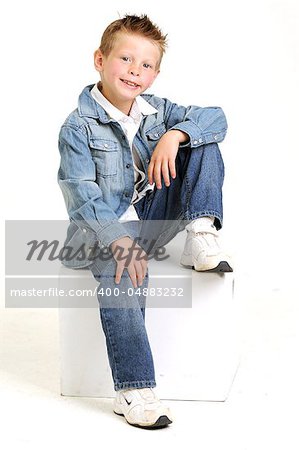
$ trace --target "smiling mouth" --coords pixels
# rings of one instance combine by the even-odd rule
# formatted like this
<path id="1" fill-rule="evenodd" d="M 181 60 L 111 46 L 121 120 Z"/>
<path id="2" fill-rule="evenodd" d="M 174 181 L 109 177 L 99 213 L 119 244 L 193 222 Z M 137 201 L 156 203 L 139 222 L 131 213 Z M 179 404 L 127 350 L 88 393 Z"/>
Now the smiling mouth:
<path id="1" fill-rule="evenodd" d="M 127 80 L 121 79 L 122 82 L 131 87 L 135 87 L 136 88 L 141 86 L 133 82 Z"/>

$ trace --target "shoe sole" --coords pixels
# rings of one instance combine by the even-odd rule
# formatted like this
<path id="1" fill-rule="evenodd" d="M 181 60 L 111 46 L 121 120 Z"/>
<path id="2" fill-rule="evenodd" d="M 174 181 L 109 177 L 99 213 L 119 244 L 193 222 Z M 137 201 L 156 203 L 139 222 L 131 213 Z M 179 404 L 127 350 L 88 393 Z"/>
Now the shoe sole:
<path id="1" fill-rule="evenodd" d="M 181 263 L 182 265 L 182 266 L 186 267 L 191 268 L 199 272 L 214 272 L 218 273 L 233 272 L 233 268 L 229 265 L 227 261 L 220 261 L 218 265 L 216 267 L 209 269 L 203 270 L 199 269 L 199 270 L 194 267 L 196 266 L 185 265 Z"/>
<path id="2" fill-rule="evenodd" d="M 149 429 L 153 429 L 162 428 L 167 426 L 173 422 L 165 415 L 160 416 L 154 424 L 150 425 L 142 425 L 129 422 L 122 413 L 118 413 L 114 411 L 114 413 L 120 416 L 123 416 L 127 422 L 129 424 L 136 427 Z"/>

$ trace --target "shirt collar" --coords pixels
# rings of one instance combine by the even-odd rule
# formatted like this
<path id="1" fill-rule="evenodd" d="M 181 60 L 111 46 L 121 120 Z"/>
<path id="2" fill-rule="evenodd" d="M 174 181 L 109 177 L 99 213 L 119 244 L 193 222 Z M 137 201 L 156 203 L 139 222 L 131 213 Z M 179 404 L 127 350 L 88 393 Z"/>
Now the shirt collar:
<path id="1" fill-rule="evenodd" d="M 107 100 L 101 92 L 96 83 L 90 92 L 95 101 L 97 101 L 109 115 L 113 119 L 117 121 L 127 121 L 129 116 L 136 122 L 139 122 L 141 119 L 141 115 L 148 115 L 157 113 L 158 111 L 145 100 L 141 96 L 137 96 L 133 104 L 130 112 L 130 116 L 126 115 Z"/>

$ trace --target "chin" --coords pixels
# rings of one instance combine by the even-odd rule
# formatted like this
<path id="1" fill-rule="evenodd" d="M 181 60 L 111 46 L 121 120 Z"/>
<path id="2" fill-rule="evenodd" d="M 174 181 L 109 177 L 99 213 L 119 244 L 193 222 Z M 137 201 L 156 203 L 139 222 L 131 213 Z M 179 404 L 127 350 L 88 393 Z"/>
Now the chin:
<path id="1" fill-rule="evenodd" d="M 133 93 L 125 95 L 124 94 L 120 96 L 122 96 L 124 100 L 134 100 L 139 94 L 140 96 L 140 92 L 135 92 L 137 93 L 133 92 L 135 93 L 131 92 Z"/>

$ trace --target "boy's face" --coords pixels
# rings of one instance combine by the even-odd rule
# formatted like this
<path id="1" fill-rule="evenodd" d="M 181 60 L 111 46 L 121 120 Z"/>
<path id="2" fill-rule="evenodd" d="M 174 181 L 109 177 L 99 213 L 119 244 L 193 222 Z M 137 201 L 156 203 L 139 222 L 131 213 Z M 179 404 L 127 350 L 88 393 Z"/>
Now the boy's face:
<path id="1" fill-rule="evenodd" d="M 128 115 L 135 98 L 149 88 L 159 73 L 158 66 L 161 57 L 159 48 L 150 40 L 139 35 L 119 33 L 117 37 L 114 45 L 109 55 L 104 56 L 99 49 L 95 52 L 94 59 L 95 68 L 100 73 L 102 84 L 102 94 L 116 107 Z"/>

